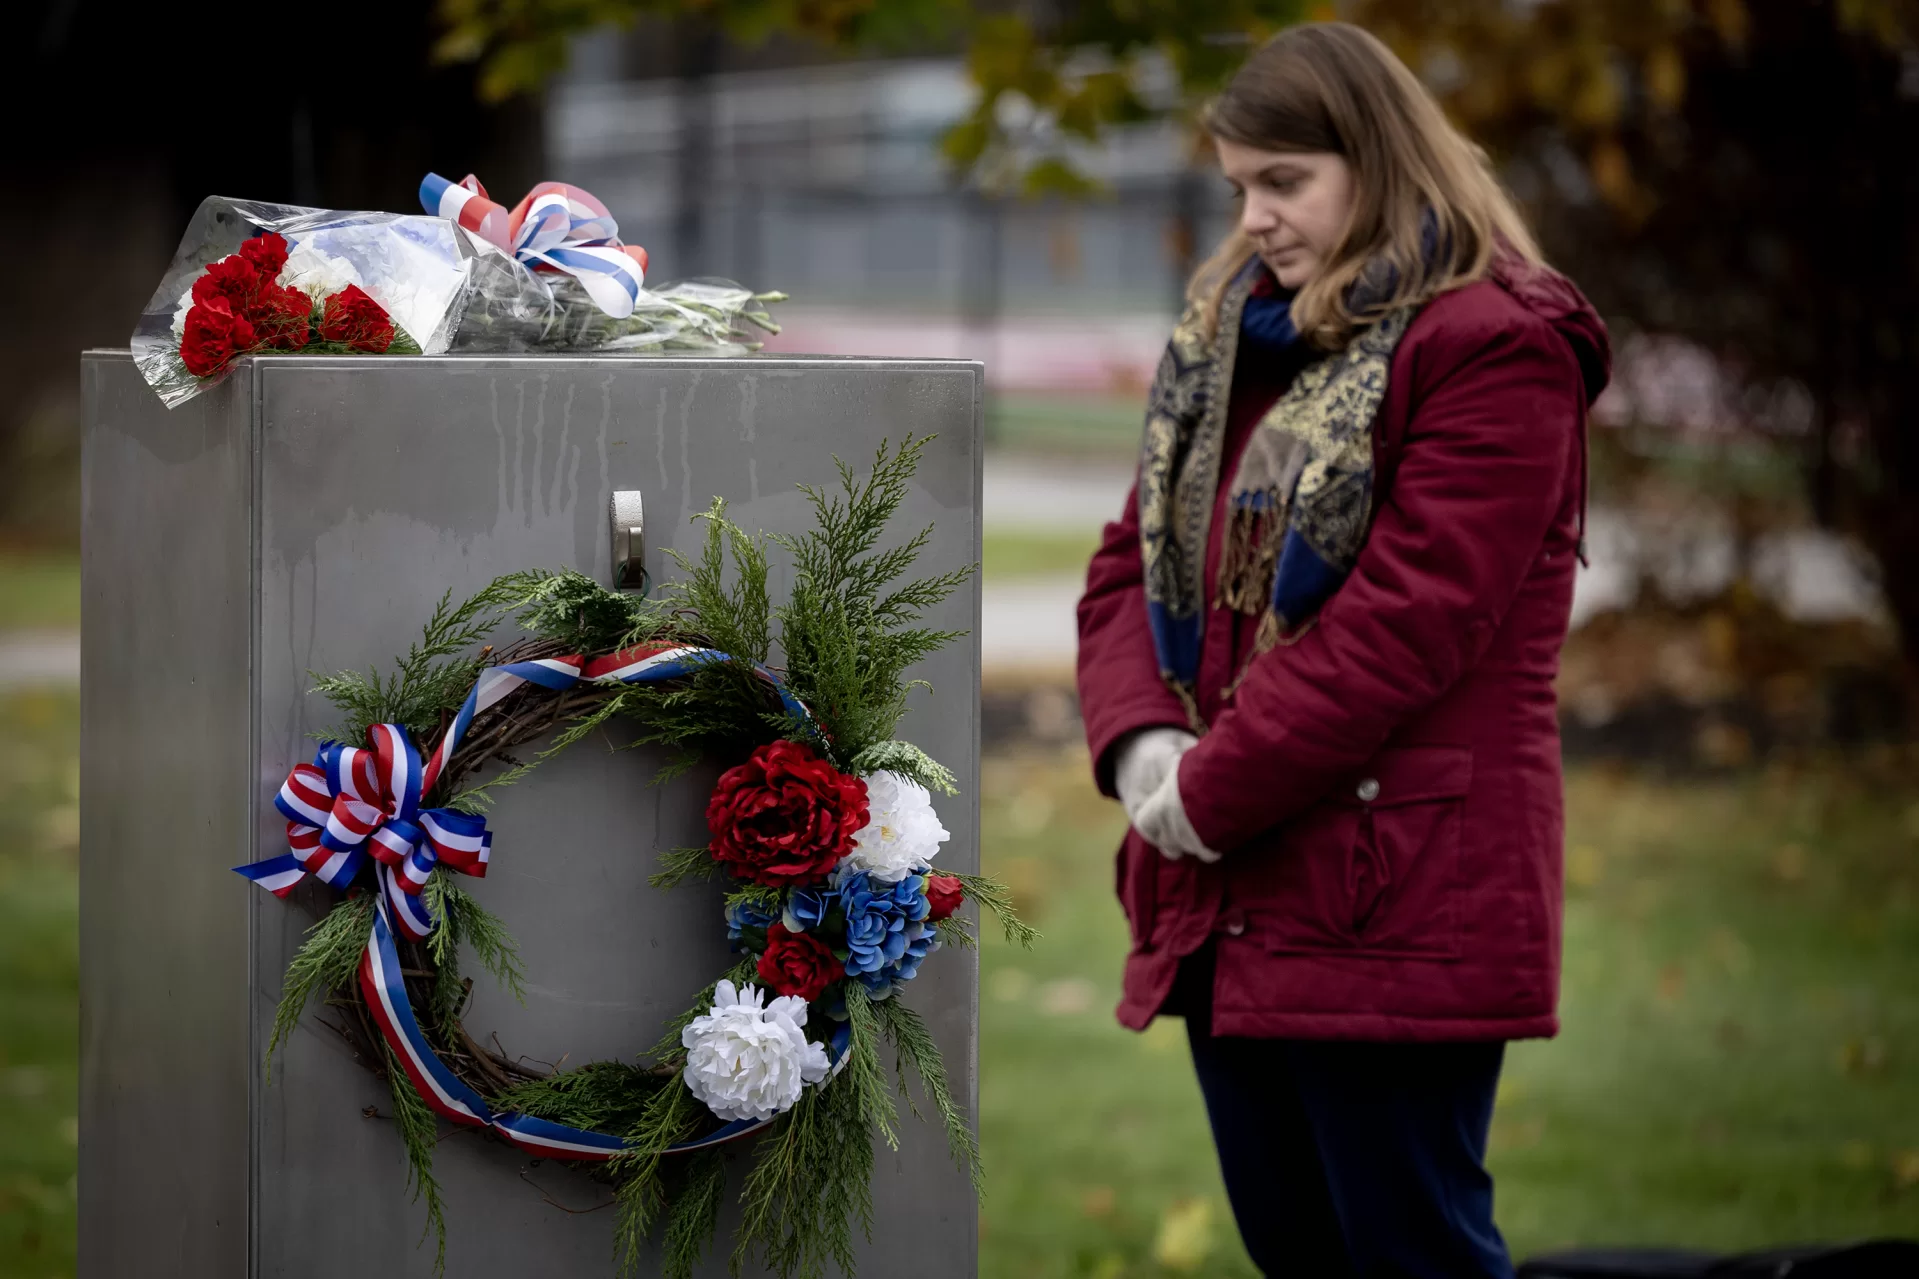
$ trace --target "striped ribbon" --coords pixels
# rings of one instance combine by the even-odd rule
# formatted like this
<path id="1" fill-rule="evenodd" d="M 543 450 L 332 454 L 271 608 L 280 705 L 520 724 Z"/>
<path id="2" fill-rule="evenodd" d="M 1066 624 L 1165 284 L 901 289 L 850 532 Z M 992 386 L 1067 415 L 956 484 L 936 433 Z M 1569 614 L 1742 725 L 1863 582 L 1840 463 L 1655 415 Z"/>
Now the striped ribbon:
<path id="1" fill-rule="evenodd" d="M 602 312 L 617 320 L 630 317 L 643 285 L 648 258 L 644 248 L 621 244 L 617 223 L 603 203 L 583 189 L 554 181 L 536 185 L 510 213 L 489 198 L 475 175 L 456 183 L 430 172 L 420 183 L 420 200 L 428 213 L 447 218 L 507 252 L 530 268 L 558 270 L 575 277 Z"/>
<path id="2" fill-rule="evenodd" d="M 458 1125 L 491 1129 L 514 1145 L 536 1156 L 588 1162 L 604 1162 L 628 1147 L 623 1138 L 512 1112 L 495 1112 L 437 1056 L 420 1029 L 406 991 L 386 900 L 377 903 L 373 932 L 360 965 L 359 978 L 363 994 L 382 1035 L 422 1100 L 438 1115 Z M 731 1121 L 702 1136 L 673 1144 L 664 1153 L 688 1153 L 747 1136 L 773 1123 L 771 1119 Z M 844 1062 L 851 1029 L 843 1023 L 836 1027 L 826 1047 L 837 1065 Z"/>

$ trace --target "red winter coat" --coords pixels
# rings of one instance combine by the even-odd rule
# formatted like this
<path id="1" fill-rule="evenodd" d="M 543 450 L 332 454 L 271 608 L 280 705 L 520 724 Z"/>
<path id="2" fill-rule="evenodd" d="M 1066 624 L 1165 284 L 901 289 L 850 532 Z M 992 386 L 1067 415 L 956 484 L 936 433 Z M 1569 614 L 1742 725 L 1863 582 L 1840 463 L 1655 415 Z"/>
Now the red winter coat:
<path id="1" fill-rule="evenodd" d="M 1235 1036 L 1417 1041 L 1535 1037 L 1555 1034 L 1562 909 L 1562 787 L 1554 678 L 1569 618 L 1585 487 L 1584 414 L 1609 377 L 1605 328 L 1574 285 L 1548 270 L 1521 267 L 1434 299 L 1399 344 L 1375 425 L 1376 509 L 1357 567 L 1300 640 L 1254 657 L 1230 703 L 1221 697 L 1252 646 L 1255 620 L 1217 607 L 1208 616 L 1196 694 L 1210 730 L 1180 763 L 1179 786 L 1191 824 L 1222 861 L 1167 860 L 1130 830 L 1118 856 L 1118 891 L 1133 932 L 1119 1020 L 1141 1030 L 1163 1006 L 1182 957 L 1217 938 L 1212 1033 Z M 1116 744 L 1133 729 L 1188 722 L 1158 674 L 1143 598 L 1136 504 L 1130 494 L 1122 518 L 1107 526 L 1079 606 L 1079 691 L 1098 783 L 1111 795 Z M 1250 426 L 1274 393 L 1256 374 L 1235 380 L 1220 503 Z M 1225 513 L 1217 506 L 1203 582 L 1214 582 Z"/>

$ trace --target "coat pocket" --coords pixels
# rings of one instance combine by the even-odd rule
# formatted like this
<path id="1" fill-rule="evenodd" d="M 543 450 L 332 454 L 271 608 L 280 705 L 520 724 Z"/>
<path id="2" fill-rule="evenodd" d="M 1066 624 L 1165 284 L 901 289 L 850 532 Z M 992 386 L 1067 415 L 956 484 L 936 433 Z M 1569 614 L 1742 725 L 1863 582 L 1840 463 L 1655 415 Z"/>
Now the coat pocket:
<path id="1" fill-rule="evenodd" d="M 1282 831 L 1275 858 L 1273 892 L 1262 904 L 1268 948 L 1277 952 L 1334 949 L 1364 955 L 1448 958 L 1457 955 L 1461 813 L 1472 780 L 1471 748 L 1422 746 L 1387 749 L 1291 827 Z"/>

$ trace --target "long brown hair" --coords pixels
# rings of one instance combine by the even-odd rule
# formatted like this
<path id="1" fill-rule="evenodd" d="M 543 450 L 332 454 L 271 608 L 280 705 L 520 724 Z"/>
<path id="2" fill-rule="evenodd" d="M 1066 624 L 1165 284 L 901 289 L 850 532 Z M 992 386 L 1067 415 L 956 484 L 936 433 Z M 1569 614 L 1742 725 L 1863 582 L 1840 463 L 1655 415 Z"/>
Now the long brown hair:
<path id="1" fill-rule="evenodd" d="M 1429 91 L 1381 41 L 1358 27 L 1339 22 L 1290 27 L 1253 53 L 1203 115 L 1212 135 L 1266 151 L 1329 152 L 1343 156 L 1354 172 L 1354 203 L 1346 228 L 1322 272 L 1300 290 L 1291 307 L 1297 329 L 1322 347 L 1339 348 L 1360 328 L 1392 310 L 1483 278 L 1499 252 L 1541 262 L 1537 244 L 1479 148 L 1454 129 Z M 1256 250 L 1239 225 L 1193 274 L 1188 299 L 1216 326 L 1221 295 Z M 1371 285 L 1367 302 L 1355 313 L 1352 287 L 1365 272 Z"/>

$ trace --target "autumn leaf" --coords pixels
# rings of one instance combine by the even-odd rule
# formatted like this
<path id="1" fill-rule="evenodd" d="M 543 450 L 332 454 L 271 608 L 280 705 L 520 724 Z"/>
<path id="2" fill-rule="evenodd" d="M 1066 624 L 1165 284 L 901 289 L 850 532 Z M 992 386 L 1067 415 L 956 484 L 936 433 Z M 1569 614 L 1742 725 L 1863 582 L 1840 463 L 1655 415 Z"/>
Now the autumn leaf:
<path id="1" fill-rule="evenodd" d="M 1213 1207 L 1210 1201 L 1202 1199 L 1184 1199 L 1173 1202 L 1162 1215 L 1153 1250 L 1154 1260 L 1164 1268 L 1183 1274 L 1197 1273 L 1210 1255 L 1213 1242 Z"/>

